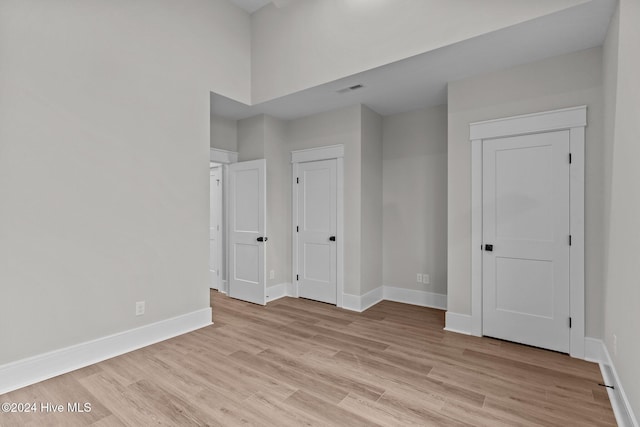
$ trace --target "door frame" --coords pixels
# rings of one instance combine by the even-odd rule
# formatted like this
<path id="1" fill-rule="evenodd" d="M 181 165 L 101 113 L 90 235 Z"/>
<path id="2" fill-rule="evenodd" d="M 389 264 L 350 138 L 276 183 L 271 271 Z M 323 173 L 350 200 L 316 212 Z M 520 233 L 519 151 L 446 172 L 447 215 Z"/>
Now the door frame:
<path id="1" fill-rule="evenodd" d="M 483 194 L 483 140 L 490 139 L 564 130 L 569 130 L 571 159 L 570 176 L 570 229 L 571 241 L 569 261 L 570 287 L 570 315 L 572 323 L 570 331 L 570 356 L 583 359 L 585 355 L 585 313 L 584 250 L 585 148 L 585 128 L 587 124 L 587 105 L 472 123 L 470 125 L 470 135 L 472 156 L 471 179 L 472 194 L 471 215 L 471 335 L 482 336 L 482 256 L 483 232 L 482 228 Z"/>
<path id="2" fill-rule="evenodd" d="M 343 307 L 344 273 L 344 155 L 344 144 L 334 145 L 315 148 L 291 151 L 292 175 L 292 214 L 291 219 L 292 241 L 292 296 L 299 297 L 298 282 L 294 279 L 298 273 L 297 269 L 298 265 L 298 234 L 296 230 L 298 215 L 298 195 L 296 179 L 300 163 L 336 159 L 336 180 L 337 190 L 336 194 L 337 224 L 336 253 L 337 259 L 336 266 L 337 270 L 336 285 L 336 307 Z"/>
<path id="3" fill-rule="evenodd" d="M 223 250 L 222 237 L 224 233 L 223 211 L 223 190 L 225 183 L 224 176 L 224 168 L 222 164 L 216 162 L 210 161 L 209 165 L 210 171 L 210 177 L 211 175 L 211 171 L 215 168 L 219 168 L 220 178 L 221 184 L 215 206 L 219 227 L 216 242 L 216 256 L 218 259 L 218 272 L 217 277 L 215 280 L 215 288 L 211 288 L 211 283 L 209 288 L 221 291 L 223 280 L 223 273 L 221 272 L 224 258 L 222 252 Z M 212 196 L 212 192 L 210 187 L 209 193 L 210 199 Z"/>
<path id="4" fill-rule="evenodd" d="M 229 263 L 228 238 L 229 232 L 227 220 L 228 216 L 228 186 L 229 182 L 228 169 L 228 165 L 238 161 L 238 153 L 231 151 L 210 147 L 210 163 L 217 163 L 222 165 L 222 178 L 223 182 L 222 195 L 222 216 L 221 221 L 223 233 L 221 241 L 222 245 L 222 250 L 221 254 L 224 253 L 224 269 L 220 281 L 220 285 L 218 291 L 228 295 L 228 279 Z"/>

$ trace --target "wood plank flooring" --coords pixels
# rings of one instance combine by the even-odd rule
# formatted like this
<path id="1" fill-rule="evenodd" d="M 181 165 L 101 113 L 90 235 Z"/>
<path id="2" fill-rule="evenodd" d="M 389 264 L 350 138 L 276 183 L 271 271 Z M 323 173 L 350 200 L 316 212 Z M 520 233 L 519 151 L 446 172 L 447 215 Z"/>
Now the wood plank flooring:
<path id="1" fill-rule="evenodd" d="M 91 413 L 48 413 L 0 414 L 1 426 L 84 425 L 109 426 L 183 425 L 330 426 L 422 426 L 429 425 L 518 426 L 548 425 L 615 426 L 615 421 L 597 365 L 556 353 L 487 338 L 476 338 L 443 331 L 444 312 L 385 301 L 360 314 L 309 300 L 285 298 L 263 307 L 235 300 L 211 291 L 215 325 L 1 396 L 0 402 L 90 402 Z"/>

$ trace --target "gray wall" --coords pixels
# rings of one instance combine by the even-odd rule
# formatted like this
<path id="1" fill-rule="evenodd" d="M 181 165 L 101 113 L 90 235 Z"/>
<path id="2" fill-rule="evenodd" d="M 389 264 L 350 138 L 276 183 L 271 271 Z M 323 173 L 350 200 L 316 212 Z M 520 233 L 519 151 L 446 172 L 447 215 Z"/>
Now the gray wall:
<path id="1" fill-rule="evenodd" d="M 286 122 L 266 115 L 264 119 L 265 143 L 265 158 L 267 162 L 267 236 L 269 237 L 267 249 L 267 287 L 283 283 L 291 283 L 291 194 L 291 169 L 290 156 L 286 146 Z M 271 270 L 274 274 L 274 278 L 270 279 Z"/>
<path id="2" fill-rule="evenodd" d="M 212 114 L 210 117 L 210 146 L 213 148 L 236 152 L 238 151 L 237 146 L 238 137 L 237 132 L 237 121 L 235 120 L 223 118 Z"/>
<path id="3" fill-rule="evenodd" d="M 265 158 L 265 115 L 258 115 L 250 118 L 239 120 L 237 123 L 237 141 L 238 161 L 247 161 Z"/>
<path id="4" fill-rule="evenodd" d="M 259 103 L 342 78 L 458 42 L 546 15 L 584 2 L 586 0 L 515 0 L 451 1 L 403 0 L 400 8 L 397 1 L 337 0 L 299 1 L 281 8 L 269 4 L 252 14 L 252 102 Z"/>
<path id="5" fill-rule="evenodd" d="M 250 23 L 248 14 L 224 1 L 194 0 L 187 6 L 166 0 L 141 0 L 134 2 L 41 1 L 23 0 L 0 2 L 0 193 L 2 200 L 0 211 L 0 343 L 0 365 L 209 307 L 207 265 L 209 123 L 209 92 L 214 91 L 242 100 L 248 99 L 250 74 Z M 135 301 L 146 300 L 146 315 L 135 317 Z"/>
<path id="6" fill-rule="evenodd" d="M 640 321 L 640 287 L 638 279 L 640 275 L 640 193 L 637 186 L 640 181 L 640 170 L 638 163 L 640 156 L 640 86 L 637 81 L 640 74 L 640 57 L 637 50 L 640 45 L 640 2 L 633 0 L 622 0 L 605 43 L 605 98 L 607 131 L 606 136 L 609 144 L 613 143 L 612 154 L 611 183 L 608 214 L 608 264 L 605 288 L 605 301 L 604 340 L 636 417 L 640 416 L 640 343 L 638 332 Z M 617 336 L 617 350 L 614 344 L 613 335 Z M 616 39 L 620 42 L 616 48 Z"/>
<path id="7" fill-rule="evenodd" d="M 385 117 L 383 124 L 384 135 L 383 144 L 383 200 L 384 204 L 383 271 L 384 285 L 444 294 L 447 292 L 447 106 L 439 106 Z M 429 273 L 431 285 L 417 284 L 416 273 Z"/>
<path id="8" fill-rule="evenodd" d="M 362 105 L 361 116 L 361 201 L 361 247 L 362 251 L 361 266 L 361 275 L 360 296 L 383 285 L 382 277 L 383 267 L 382 253 L 383 241 L 382 236 L 383 228 L 383 121 L 381 116 L 367 107 Z"/>
<path id="9" fill-rule="evenodd" d="M 586 335 L 601 338 L 603 319 L 602 304 L 604 275 L 603 268 L 604 210 L 603 203 L 604 175 L 603 152 L 602 48 L 594 48 L 588 50 L 561 56 L 492 73 L 449 84 L 448 98 L 448 309 L 454 313 L 471 314 L 470 238 L 471 234 L 471 194 L 469 124 L 478 121 L 580 105 L 588 105 L 588 126 L 586 132 L 586 205 L 585 210 L 586 232 Z"/>

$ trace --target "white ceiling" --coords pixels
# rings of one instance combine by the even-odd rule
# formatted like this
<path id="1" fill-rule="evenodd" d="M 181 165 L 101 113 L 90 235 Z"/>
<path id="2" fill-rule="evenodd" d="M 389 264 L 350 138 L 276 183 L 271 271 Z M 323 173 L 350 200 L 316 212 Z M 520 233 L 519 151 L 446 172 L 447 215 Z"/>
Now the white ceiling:
<path id="1" fill-rule="evenodd" d="M 383 116 L 446 103 L 446 87 L 449 82 L 550 57 L 602 45 L 610 19 L 615 6 L 615 0 L 596 0 L 547 16 L 410 58 L 260 104 L 249 106 L 214 94 L 211 98 L 211 113 L 227 118 L 240 119 L 263 113 L 284 119 L 291 119 L 359 103 L 363 103 Z M 357 84 L 365 85 L 363 89 L 343 94 L 336 91 Z"/>
<path id="2" fill-rule="evenodd" d="M 271 0 L 231 0 L 231 2 L 242 8 L 248 12 L 252 13 L 270 3 L 271 3 Z"/>

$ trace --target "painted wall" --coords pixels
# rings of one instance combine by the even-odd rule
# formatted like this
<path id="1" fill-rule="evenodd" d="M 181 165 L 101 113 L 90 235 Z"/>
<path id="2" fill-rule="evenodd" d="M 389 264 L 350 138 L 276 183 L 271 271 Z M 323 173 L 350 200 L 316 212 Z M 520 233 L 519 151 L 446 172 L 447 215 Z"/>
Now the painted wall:
<path id="1" fill-rule="evenodd" d="M 238 151 L 237 146 L 238 137 L 237 132 L 237 120 L 228 119 L 214 115 L 210 115 L 210 146 L 213 148 L 236 152 Z"/>
<path id="2" fill-rule="evenodd" d="M 0 365 L 208 307 L 207 237 L 208 219 L 209 94 L 211 90 L 242 100 L 249 98 L 250 46 L 248 14 L 222 0 L 108 2 L 79 0 L 40 1 L 30 0 L 0 1 L 0 280 L 2 291 L 0 307 Z M 135 317 L 135 301 L 146 300 L 146 315 Z"/>
<path id="3" fill-rule="evenodd" d="M 267 163 L 267 235 L 269 239 L 267 245 L 267 287 L 284 283 L 292 283 L 291 276 L 291 182 L 292 169 L 286 143 L 287 122 L 268 116 L 264 116 L 265 156 Z M 273 278 L 269 275 L 273 272 Z"/>
<path id="4" fill-rule="evenodd" d="M 640 71 L 640 57 L 636 54 L 640 43 L 640 3 L 636 0 L 621 0 L 618 13 L 614 19 L 605 47 L 605 81 L 606 117 L 609 124 L 613 119 L 613 129 L 608 128 L 607 137 L 612 138 L 613 147 L 608 246 L 609 250 L 605 292 L 604 339 L 636 418 L 640 415 L 640 341 L 637 336 L 640 323 L 640 284 L 638 278 L 640 274 L 640 196 L 637 185 L 640 180 L 640 169 L 637 164 L 640 157 L 640 87 L 637 82 Z M 619 41 L 617 53 L 615 49 L 615 37 Z M 613 344 L 615 334 L 617 338 L 617 346 Z"/>
<path id="5" fill-rule="evenodd" d="M 238 161 L 247 161 L 265 158 L 265 152 L 264 141 L 265 137 L 264 133 L 265 121 L 265 115 L 259 115 L 237 121 L 237 135 Z"/>
<path id="6" fill-rule="evenodd" d="M 361 273 L 360 296 L 383 285 L 383 262 L 382 258 L 383 236 L 383 118 L 367 106 L 361 106 L 361 113 L 361 210 L 361 247 L 362 251 L 361 262 Z"/>
<path id="7" fill-rule="evenodd" d="M 345 231 L 344 242 L 345 253 L 344 268 L 344 293 L 360 296 L 361 270 L 361 215 L 362 211 L 361 182 L 362 173 L 361 166 L 361 118 L 362 110 L 360 104 L 344 108 L 297 119 L 288 122 L 287 135 L 287 151 L 321 147 L 330 145 L 343 144 L 345 149 L 344 166 L 344 227 Z"/>
<path id="8" fill-rule="evenodd" d="M 583 3 L 587 0 L 487 0 L 480 2 L 472 0 L 325 0 L 321 1 L 300 1 L 282 8 L 269 5 L 252 14 L 252 102 L 258 103 L 289 94 L 419 54 Z"/>
<path id="9" fill-rule="evenodd" d="M 451 83 L 448 88 L 448 225 L 448 309 L 454 313 L 471 314 L 471 249 L 470 245 L 471 221 L 471 160 L 469 134 L 469 124 L 478 121 L 581 105 L 588 105 L 588 126 L 586 132 L 586 202 L 585 210 L 586 232 L 586 335 L 593 337 L 601 337 L 603 332 L 602 285 L 604 278 L 603 262 L 604 216 L 603 112 L 602 91 L 602 48 L 594 48 Z"/>
<path id="10" fill-rule="evenodd" d="M 447 293 L 447 105 L 384 117 L 383 126 L 384 131 L 383 146 L 383 202 L 384 206 L 383 235 L 383 281 L 385 285 L 443 294 Z M 416 273 L 429 273 L 431 285 L 417 284 Z"/>
<path id="11" fill-rule="evenodd" d="M 613 157 L 617 92 L 619 27 L 619 8 L 617 8 L 611 20 L 603 46 L 603 100 L 604 122 L 604 154 L 603 158 L 604 164 L 604 232 L 605 238 L 603 242 L 604 246 L 604 276 L 606 281 L 608 273 L 611 199 Z"/>

